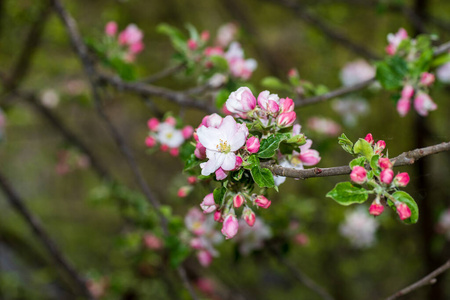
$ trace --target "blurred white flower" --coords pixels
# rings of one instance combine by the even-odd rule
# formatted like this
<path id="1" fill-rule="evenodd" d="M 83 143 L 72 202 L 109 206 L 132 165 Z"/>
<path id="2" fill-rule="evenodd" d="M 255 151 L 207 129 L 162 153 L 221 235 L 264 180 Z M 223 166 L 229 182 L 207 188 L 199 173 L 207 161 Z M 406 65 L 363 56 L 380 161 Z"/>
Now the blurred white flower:
<path id="1" fill-rule="evenodd" d="M 362 59 L 358 59 L 358 60 L 348 63 L 344 66 L 340 73 L 340 79 L 344 86 L 351 86 L 363 82 L 372 78 L 375 76 L 375 68 L 368 63 Z"/>
<path id="2" fill-rule="evenodd" d="M 377 229 L 379 225 L 375 218 L 371 216 L 365 210 L 359 209 L 349 212 L 347 212 L 344 223 L 339 226 L 339 230 L 340 234 L 349 240 L 352 245 L 356 248 L 364 248 L 371 247 L 375 243 L 376 239 L 375 234 Z"/>
<path id="3" fill-rule="evenodd" d="M 437 68 L 436 73 L 438 80 L 444 83 L 450 83 L 450 62 L 449 62 Z"/>
<path id="4" fill-rule="evenodd" d="M 369 110 L 369 105 L 364 98 L 356 97 L 346 97 L 346 98 L 335 100 L 332 104 L 332 108 L 343 118 L 343 123 L 347 126 L 353 127 L 357 125 L 358 117 L 362 116 L 367 114 Z"/>
<path id="5" fill-rule="evenodd" d="M 45 107 L 50 108 L 54 108 L 58 105 L 60 100 L 59 95 L 55 90 L 51 89 L 47 89 L 43 91 L 40 98 L 41 102 Z"/>
<path id="6" fill-rule="evenodd" d="M 446 238 L 450 240 L 450 208 L 446 210 L 440 215 L 437 226 L 437 231 L 442 234 L 446 235 Z"/>
<path id="7" fill-rule="evenodd" d="M 264 241 L 272 237 L 272 233 L 269 227 L 260 219 L 256 218 L 255 224 L 251 227 L 242 219 L 239 220 L 239 230 L 236 236 L 235 235 L 235 239 L 239 244 L 239 250 L 241 254 L 246 255 L 250 253 L 255 250 L 261 249 L 264 245 Z"/>

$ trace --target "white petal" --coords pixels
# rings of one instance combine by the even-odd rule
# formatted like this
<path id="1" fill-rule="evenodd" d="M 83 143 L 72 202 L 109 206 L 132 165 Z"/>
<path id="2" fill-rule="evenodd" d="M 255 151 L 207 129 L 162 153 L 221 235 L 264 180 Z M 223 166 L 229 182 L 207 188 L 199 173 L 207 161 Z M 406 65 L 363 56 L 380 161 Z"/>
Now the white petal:
<path id="1" fill-rule="evenodd" d="M 212 150 L 216 150 L 216 146 L 219 144 L 219 140 L 221 136 L 219 130 L 216 128 L 201 126 L 197 131 L 198 137 L 201 144 L 206 148 Z"/>
<path id="2" fill-rule="evenodd" d="M 237 132 L 229 141 L 230 145 L 230 150 L 232 151 L 236 151 L 242 147 L 245 143 L 246 139 L 246 136 L 244 132 L 240 131 L 241 132 Z"/>
<path id="3" fill-rule="evenodd" d="M 225 158 L 221 166 L 223 170 L 229 171 L 234 169 L 236 164 L 236 155 L 233 153 L 231 152 L 226 155 L 225 154 Z"/>

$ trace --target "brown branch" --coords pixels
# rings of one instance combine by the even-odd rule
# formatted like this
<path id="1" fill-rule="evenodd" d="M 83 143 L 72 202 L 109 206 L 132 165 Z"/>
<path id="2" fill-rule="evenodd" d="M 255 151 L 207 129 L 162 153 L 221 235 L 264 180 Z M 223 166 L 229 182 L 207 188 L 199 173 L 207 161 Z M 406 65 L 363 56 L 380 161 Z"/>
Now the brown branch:
<path id="1" fill-rule="evenodd" d="M 278 165 L 274 165 L 270 162 L 262 162 L 260 167 L 268 168 L 275 175 L 303 179 L 315 177 L 323 177 L 345 175 L 350 174 L 351 170 L 348 165 L 344 166 L 327 168 L 314 168 L 301 170 L 292 168 L 285 168 Z M 424 157 L 446 151 L 450 151 L 450 142 L 444 142 L 444 143 L 405 152 L 396 157 L 391 159 L 395 167 L 414 164 L 418 160 Z"/>
<path id="2" fill-rule="evenodd" d="M 47 21 L 51 11 L 51 6 L 49 5 L 49 1 L 43 1 L 45 2 L 44 6 L 39 14 L 38 18 L 30 25 L 30 30 L 27 35 L 22 49 L 19 54 L 17 61 L 14 65 L 9 73 L 9 75 L 6 79 L 5 86 L 5 91 L 10 91 L 16 88 L 25 77 L 29 71 L 32 59 L 36 50 L 40 43 L 42 35 L 43 34 L 46 22 Z"/>
<path id="3" fill-rule="evenodd" d="M 202 110 L 211 113 L 218 112 L 205 102 L 201 102 L 193 98 L 189 97 L 183 92 L 179 92 L 168 89 L 147 84 L 140 82 L 126 82 L 118 77 L 114 77 L 102 74 L 98 74 L 97 80 L 101 84 L 107 84 L 111 85 L 120 91 L 127 91 L 132 92 L 144 97 L 155 96 L 164 98 L 170 101 L 185 107 L 190 107 Z"/>
<path id="4" fill-rule="evenodd" d="M 75 51 L 80 59 L 91 86 L 91 90 L 98 114 L 103 120 L 114 140 L 124 156 L 136 180 L 150 204 L 154 207 L 160 219 L 161 225 L 165 234 L 168 235 L 168 229 L 167 220 L 160 210 L 160 204 L 158 200 L 151 191 L 140 170 L 132 154 L 131 150 L 120 133 L 103 110 L 100 93 L 97 83 L 97 75 L 93 65 L 88 56 L 88 50 L 81 37 L 78 31 L 77 24 L 73 18 L 64 8 L 59 0 L 52 0 L 53 5 L 68 33 L 70 40 Z M 182 266 L 179 266 L 177 269 L 179 276 L 193 299 L 197 300 L 198 298 L 190 283 Z"/>
<path id="5" fill-rule="evenodd" d="M 315 27 L 322 32 L 328 37 L 333 40 L 341 44 L 347 48 L 355 53 L 368 59 L 375 60 L 379 59 L 379 56 L 368 49 L 358 44 L 351 40 L 341 32 L 335 31 L 333 27 L 324 22 L 318 17 L 308 12 L 306 7 L 299 3 L 291 0 L 270 0 L 271 2 L 276 3 L 282 5 L 291 10 L 305 22 Z"/>
<path id="6" fill-rule="evenodd" d="M 442 273 L 450 269 L 450 260 L 448 260 L 448 261 L 438 268 L 429 274 L 418 281 L 401 290 L 386 298 L 386 300 L 392 300 L 396 299 L 401 296 L 405 295 L 421 287 L 434 284 L 436 281 L 436 277 Z"/>
<path id="7" fill-rule="evenodd" d="M 94 299 L 87 288 L 85 280 L 77 271 L 74 267 L 64 256 L 50 237 L 41 224 L 38 218 L 31 213 L 17 192 L 9 183 L 3 174 L 0 173 L 0 187 L 3 191 L 12 207 L 18 212 L 32 230 L 37 238 L 47 250 L 56 265 L 66 272 L 70 278 L 77 287 L 77 293 L 87 299 Z"/>

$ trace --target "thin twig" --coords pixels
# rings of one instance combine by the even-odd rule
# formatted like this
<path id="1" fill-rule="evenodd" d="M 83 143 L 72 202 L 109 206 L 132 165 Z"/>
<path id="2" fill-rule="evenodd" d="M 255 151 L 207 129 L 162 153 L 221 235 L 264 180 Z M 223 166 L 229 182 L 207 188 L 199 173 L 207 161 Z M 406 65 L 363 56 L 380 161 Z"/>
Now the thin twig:
<path id="1" fill-rule="evenodd" d="M 343 166 L 327 168 L 314 168 L 301 170 L 292 168 L 286 168 L 278 165 L 274 165 L 270 162 L 264 162 L 260 165 L 271 170 L 274 175 L 303 179 L 315 177 L 326 177 L 331 176 L 346 175 L 351 173 L 351 168 L 348 166 Z M 450 151 L 450 142 L 444 142 L 444 143 L 405 152 L 396 157 L 391 159 L 395 167 L 414 164 L 418 160 L 424 157 L 446 151 Z"/>
<path id="2" fill-rule="evenodd" d="M 331 26 L 322 21 L 320 18 L 308 12 L 306 7 L 298 2 L 294 2 L 290 0 L 270 0 L 274 3 L 280 4 L 291 10 L 305 22 L 317 28 L 318 29 L 331 39 L 341 44 L 347 48 L 355 53 L 368 59 L 376 60 L 379 59 L 379 56 L 368 49 L 352 41 L 346 36 L 342 33 L 337 31 Z"/>
<path id="3" fill-rule="evenodd" d="M 327 300 L 335 300 L 326 290 L 305 274 L 299 269 L 293 265 L 282 255 L 274 248 L 270 248 L 270 252 L 272 252 L 276 258 L 279 263 L 285 266 L 296 279 L 302 284 L 319 295 L 322 299 Z"/>
<path id="4" fill-rule="evenodd" d="M 52 0 L 54 6 L 64 25 L 67 30 L 70 39 L 75 51 L 79 57 L 86 73 L 91 86 L 91 90 L 98 114 L 103 120 L 120 150 L 125 157 L 136 180 L 150 204 L 154 207 L 160 219 L 162 228 L 165 234 L 169 234 L 168 229 L 167 220 L 160 210 L 160 204 L 158 200 L 154 195 L 147 184 L 132 154 L 131 150 L 120 133 L 103 110 L 99 88 L 96 84 L 97 75 L 93 64 L 90 60 L 88 54 L 88 50 L 81 37 L 78 31 L 76 22 L 73 18 L 64 8 L 59 0 Z M 197 300 L 198 298 L 189 281 L 182 266 L 177 268 L 183 283 L 186 287 L 194 300 Z"/>
<path id="5" fill-rule="evenodd" d="M 14 188 L 9 183 L 3 174 L 0 173 L 0 187 L 3 191 L 11 205 L 18 212 L 33 231 L 35 235 L 51 256 L 56 265 L 66 272 L 73 282 L 77 287 L 77 292 L 82 296 L 88 299 L 93 299 L 93 298 L 88 289 L 84 278 L 79 274 L 71 263 L 67 260 L 43 227 L 37 217 L 32 214 L 26 206 L 25 203 Z"/>
<path id="6" fill-rule="evenodd" d="M 162 79 L 166 77 L 176 73 L 179 71 L 180 71 L 185 68 L 186 65 L 184 63 L 180 63 L 180 64 L 175 65 L 167 68 L 163 70 L 148 77 L 141 80 L 139 81 L 146 83 L 152 83 Z"/>
<path id="7" fill-rule="evenodd" d="M 438 268 L 429 274 L 418 281 L 395 293 L 389 297 L 388 297 L 384 300 L 392 300 L 396 299 L 401 296 L 405 295 L 421 287 L 434 284 L 436 281 L 436 277 L 442 273 L 450 269 L 450 260 L 448 260 L 448 261 Z"/>

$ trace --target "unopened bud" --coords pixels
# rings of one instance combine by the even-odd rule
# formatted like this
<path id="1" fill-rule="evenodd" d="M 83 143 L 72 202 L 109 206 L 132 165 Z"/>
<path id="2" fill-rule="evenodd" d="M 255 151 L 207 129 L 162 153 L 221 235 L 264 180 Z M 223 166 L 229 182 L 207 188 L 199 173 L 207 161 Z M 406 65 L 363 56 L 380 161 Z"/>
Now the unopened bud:
<path id="1" fill-rule="evenodd" d="M 258 195 L 255 200 L 255 204 L 259 206 L 260 207 L 267 209 L 271 205 L 271 201 L 266 198 L 266 197 L 262 195 Z"/>
<path id="2" fill-rule="evenodd" d="M 259 139 L 255 136 L 251 137 L 246 141 L 246 147 L 248 152 L 252 153 L 256 153 L 258 152 L 260 147 L 260 143 Z"/>
<path id="3" fill-rule="evenodd" d="M 389 184 L 392 182 L 394 175 L 394 173 L 392 169 L 384 169 L 380 174 L 380 180 L 382 183 Z"/>
<path id="4" fill-rule="evenodd" d="M 350 177 L 352 181 L 358 184 L 363 184 L 367 179 L 367 173 L 366 169 L 360 166 L 357 166 L 353 167 Z"/>
<path id="5" fill-rule="evenodd" d="M 245 200 L 245 199 L 242 194 L 236 194 L 233 199 L 233 204 L 235 208 L 241 207 Z"/>
<path id="6" fill-rule="evenodd" d="M 394 179 L 394 183 L 395 185 L 400 187 L 404 187 L 409 183 L 410 179 L 408 173 L 404 172 L 397 174 Z"/>

